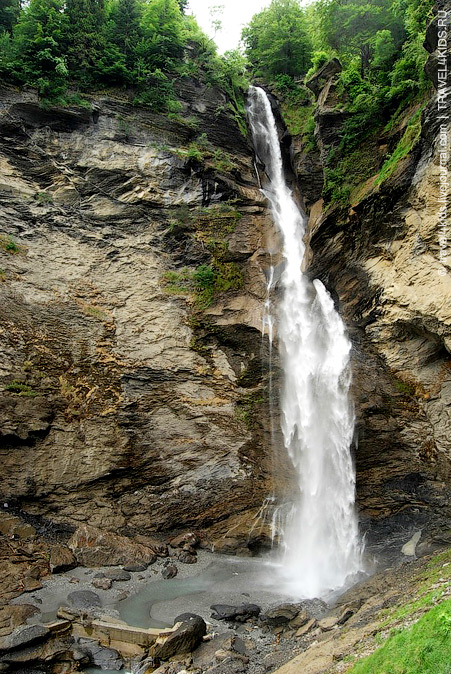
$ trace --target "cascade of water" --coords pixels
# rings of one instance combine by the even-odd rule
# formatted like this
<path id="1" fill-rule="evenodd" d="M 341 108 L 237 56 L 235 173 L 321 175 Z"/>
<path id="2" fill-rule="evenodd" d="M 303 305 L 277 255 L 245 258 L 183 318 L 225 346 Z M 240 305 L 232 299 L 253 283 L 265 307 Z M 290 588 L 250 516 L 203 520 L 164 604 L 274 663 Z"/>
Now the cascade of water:
<path id="1" fill-rule="evenodd" d="M 283 555 L 282 572 L 290 587 L 291 592 L 301 597 L 325 596 L 329 592 L 344 587 L 362 568 L 362 552 L 354 506 L 355 494 L 355 475 L 350 450 L 354 429 L 354 415 L 349 399 L 350 371 L 350 345 L 341 319 L 328 292 L 319 280 L 311 281 L 301 272 L 304 253 L 305 217 L 300 211 L 285 180 L 282 158 L 275 120 L 268 97 L 261 88 L 251 87 L 249 94 L 248 117 L 256 153 L 265 168 L 267 183 L 263 191 L 269 202 L 273 219 L 282 236 L 284 267 L 280 282 L 284 291 L 278 310 L 277 330 L 284 380 L 281 398 L 282 431 L 285 445 L 292 462 L 299 490 L 298 499 L 286 511 L 281 533 Z M 265 323 L 269 328 L 268 305 L 265 309 Z"/>

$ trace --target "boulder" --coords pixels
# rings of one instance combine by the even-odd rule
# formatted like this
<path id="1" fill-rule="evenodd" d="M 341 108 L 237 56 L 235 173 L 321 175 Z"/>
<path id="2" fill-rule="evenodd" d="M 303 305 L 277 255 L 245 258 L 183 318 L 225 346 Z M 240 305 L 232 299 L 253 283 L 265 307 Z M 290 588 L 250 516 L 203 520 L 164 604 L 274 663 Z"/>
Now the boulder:
<path id="1" fill-rule="evenodd" d="M 259 617 L 263 622 L 271 626 L 278 626 L 286 624 L 297 617 L 300 611 L 300 606 L 297 604 L 284 603 L 270 608 L 263 614 Z"/>
<path id="2" fill-rule="evenodd" d="M 203 643 L 198 647 L 193 655 L 193 663 L 194 667 L 199 667 L 202 672 L 215 664 L 215 660 L 217 660 L 217 652 L 220 651 L 226 653 L 226 658 L 243 657 L 247 657 L 247 650 L 243 640 L 239 637 L 226 632 L 215 636 L 210 640 Z"/>
<path id="3" fill-rule="evenodd" d="M 69 603 L 72 608 L 84 610 L 95 607 L 101 607 L 101 601 L 99 595 L 89 590 L 78 590 L 80 591 L 75 591 L 69 594 L 67 598 Z"/>
<path id="4" fill-rule="evenodd" d="M 85 654 L 89 659 L 90 664 L 100 667 L 103 670 L 121 670 L 124 664 L 118 651 L 114 649 L 100 645 L 98 641 L 85 638 L 79 638 L 77 641 L 76 648 L 79 654 Z"/>
<path id="5" fill-rule="evenodd" d="M 0 640 L 0 651 L 9 651 L 21 648 L 27 647 L 32 644 L 43 641 L 49 636 L 50 632 L 48 628 L 43 625 L 37 624 L 17 628 L 10 634 Z"/>
<path id="6" fill-rule="evenodd" d="M 206 624 L 202 617 L 192 614 L 183 614 L 178 617 L 187 617 L 182 622 L 176 623 L 176 628 L 173 632 L 161 634 L 151 648 L 148 654 L 157 659 L 166 660 L 178 654 L 182 654 L 191 652 L 197 648 L 202 642 L 203 638 L 206 633 Z"/>
<path id="7" fill-rule="evenodd" d="M 317 624 L 317 623 L 316 619 L 312 618 L 306 623 L 297 630 L 296 635 L 295 633 L 296 638 L 300 638 L 304 636 L 312 630 Z"/>
<path id="8" fill-rule="evenodd" d="M 50 547 L 50 555 L 49 564 L 51 573 L 60 573 L 75 568 L 77 565 L 77 561 L 71 550 L 66 546 L 55 544 Z"/>
<path id="9" fill-rule="evenodd" d="M 331 615 L 333 616 L 328 616 L 318 621 L 318 625 L 321 629 L 323 631 L 329 631 L 333 629 L 338 623 L 338 622 L 339 617 Z"/>
<path id="10" fill-rule="evenodd" d="M 112 587 L 112 580 L 108 578 L 104 577 L 106 578 L 94 578 L 92 582 L 93 587 L 97 589 L 108 590 Z"/>
<path id="11" fill-rule="evenodd" d="M 168 565 L 162 569 L 161 573 L 164 579 L 171 579 L 175 577 L 177 575 L 178 571 L 177 567 L 174 565 Z"/>
<path id="12" fill-rule="evenodd" d="M 152 550 L 155 555 L 159 557 L 168 557 L 168 547 L 166 543 L 161 542 L 149 537 L 141 535 L 137 535 L 133 540 L 135 542 L 148 548 Z"/>
<path id="13" fill-rule="evenodd" d="M 131 573 L 122 569 L 109 569 L 104 572 L 105 577 L 113 581 L 119 582 L 123 582 L 131 580 Z"/>
<path id="14" fill-rule="evenodd" d="M 138 543 L 134 543 L 131 539 L 86 525 L 82 525 L 74 533 L 67 544 L 75 556 L 79 564 L 86 566 L 117 566 L 125 564 L 144 563 L 149 564 L 155 560 L 155 553 L 150 548 Z"/>
<path id="15" fill-rule="evenodd" d="M 333 58 L 322 66 L 306 83 L 306 85 L 314 94 L 317 99 L 326 82 L 338 73 L 342 72 L 342 67 L 337 58 Z"/>
<path id="16" fill-rule="evenodd" d="M 192 532 L 187 532 L 174 538 L 169 541 L 170 545 L 175 548 L 179 547 L 183 548 L 187 544 L 194 548 L 198 546 L 200 542 L 200 537 L 196 534 Z"/>
<path id="17" fill-rule="evenodd" d="M 190 553 L 184 550 L 181 550 L 177 556 L 177 558 L 181 563 L 188 564 L 193 564 L 197 563 L 197 556 Z"/>
<path id="18" fill-rule="evenodd" d="M 290 627 L 296 629 L 303 626 L 305 624 L 310 620 L 310 617 L 308 613 L 303 609 L 301 609 L 298 613 L 296 617 L 294 619 L 290 620 Z"/>
<path id="19" fill-rule="evenodd" d="M 29 604 L 20 604 L 18 605 L 8 605 L 0 608 L 0 638 L 8 635 L 12 633 L 16 627 L 18 627 L 24 623 L 30 617 L 40 612 L 36 606 Z"/>
<path id="20" fill-rule="evenodd" d="M 210 616 L 217 620 L 223 620 L 233 622 L 244 622 L 250 619 L 256 618 L 260 615 L 261 609 L 258 605 L 252 604 L 243 604 L 240 606 L 226 605 L 220 604 L 210 605 L 210 609 L 214 612 Z"/>

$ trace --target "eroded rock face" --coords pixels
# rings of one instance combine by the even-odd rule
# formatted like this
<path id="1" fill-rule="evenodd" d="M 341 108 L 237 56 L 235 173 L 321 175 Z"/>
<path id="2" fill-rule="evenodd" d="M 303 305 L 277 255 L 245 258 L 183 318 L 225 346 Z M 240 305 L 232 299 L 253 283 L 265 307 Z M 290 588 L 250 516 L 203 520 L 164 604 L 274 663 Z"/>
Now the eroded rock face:
<path id="1" fill-rule="evenodd" d="M 222 111 L 223 95 L 186 81 L 182 91 L 185 116 L 197 115 L 199 129 L 107 99 L 95 100 L 95 115 L 83 110 L 41 110 L 33 95 L 4 89 L 1 102 L 0 201 L 3 234 L 0 247 L 0 386 L 0 455 L 2 463 L 1 496 L 32 512 L 75 527 L 81 524 L 130 535 L 205 527 L 238 511 L 258 507 L 267 491 L 268 468 L 262 447 L 265 428 L 236 413 L 241 397 L 262 387 L 261 302 L 265 294 L 265 232 L 270 226 L 253 172 L 252 153 L 231 117 Z M 168 286 L 164 275 L 210 263 L 216 240 L 224 262 L 244 281 L 227 293 L 218 294 L 202 313 L 188 296 Z M 200 132 L 205 132 L 224 162 L 190 160 L 185 149 Z M 77 560 L 87 564 L 90 552 L 77 550 Z M 247 371 L 253 373 L 246 381 L 239 380 Z"/>
<path id="2" fill-rule="evenodd" d="M 449 258 L 444 257 L 439 220 L 440 170 L 440 131 L 436 118 L 436 102 L 434 98 L 422 115 L 422 141 L 381 186 L 366 184 L 362 194 L 347 212 L 336 208 L 325 211 L 322 200 L 310 212 L 309 236 L 312 252 L 309 273 L 321 279 L 331 292 L 347 325 L 353 344 L 353 389 L 357 418 L 356 464 L 357 468 L 357 496 L 362 518 L 371 531 L 372 523 L 385 520 L 384 529 L 387 538 L 397 530 L 413 531 L 418 524 L 437 529 L 437 536 L 449 516 L 451 448 L 449 433 L 451 396 L 451 327 Z M 333 147 L 338 117 L 332 124 L 321 114 L 334 86 L 335 76 L 332 72 L 319 97 L 317 136 L 322 150 Z"/>

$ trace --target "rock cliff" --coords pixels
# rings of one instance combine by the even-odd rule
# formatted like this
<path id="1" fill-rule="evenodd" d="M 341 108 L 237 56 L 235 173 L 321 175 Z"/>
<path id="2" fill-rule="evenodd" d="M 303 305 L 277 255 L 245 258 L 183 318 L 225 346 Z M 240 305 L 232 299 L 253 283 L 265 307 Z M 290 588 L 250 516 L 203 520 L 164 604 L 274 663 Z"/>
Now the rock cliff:
<path id="1" fill-rule="evenodd" d="M 397 532 L 403 535 L 411 528 L 430 528 L 437 541 L 449 542 L 450 470 L 451 448 L 449 429 L 451 410 L 451 328 L 449 260 L 440 219 L 440 159 L 445 135 L 437 119 L 437 96 L 432 94 L 422 113 L 422 130 L 418 141 L 389 177 L 380 181 L 379 172 L 388 151 L 392 152 L 404 130 L 405 120 L 389 135 L 379 139 L 379 147 L 372 148 L 376 155 L 374 174 L 352 190 L 349 206 L 327 206 L 314 189 L 308 195 L 310 202 L 309 238 L 311 248 L 309 274 L 322 279 L 332 294 L 347 325 L 353 344 L 354 397 L 357 417 L 356 454 L 358 503 L 364 527 L 382 529 L 388 537 Z M 332 147 L 338 148 L 345 118 L 337 87 L 340 65 L 332 60 L 308 85 L 316 95 L 315 132 L 318 150 L 308 161 L 320 172 Z M 305 155 L 295 138 L 295 163 L 300 177 L 305 171 Z"/>
<path id="2" fill-rule="evenodd" d="M 270 487 L 271 474 L 266 439 L 266 397 L 262 392 L 261 304 L 265 294 L 265 233 L 270 227 L 254 173 L 252 152 L 229 111 L 223 93 L 186 79 L 179 92 L 184 107 L 181 115 L 169 117 L 130 107 L 124 99 L 93 97 L 91 109 L 43 109 L 32 94 L 4 88 L 1 95 L 0 199 L 1 217 L 0 440 L 2 504 L 60 525 L 69 533 L 82 524 L 131 535 L 216 526 L 219 535 L 228 529 L 217 524 L 244 511 L 257 512 Z"/>
<path id="3" fill-rule="evenodd" d="M 93 96 L 90 108 L 41 108 L 33 93 L 3 88 L 0 115 L 0 204 L 3 230 L 0 241 L 0 455 L 2 463 L 1 502 L 58 538 L 86 529 L 113 531 L 145 543 L 145 537 L 191 528 L 203 532 L 221 550 L 254 549 L 269 541 L 260 510 L 268 496 L 286 488 L 290 474 L 281 452 L 272 455 L 267 390 L 267 344 L 261 333 L 269 251 L 277 251 L 277 242 L 255 177 L 253 150 L 240 132 L 222 93 L 189 80 L 181 84 L 182 115 L 163 116 L 132 107 L 119 97 Z M 335 142 L 344 118 L 337 108 L 335 81 L 337 63 L 315 81 L 317 97 L 316 132 L 320 153 L 310 155 L 294 140 L 294 165 L 299 177 L 311 176 L 303 196 L 309 205 L 310 275 L 321 278 L 339 306 L 353 341 L 354 394 L 358 424 L 355 444 L 358 502 L 364 529 L 408 539 L 413 528 L 426 527 L 437 542 L 448 540 L 450 448 L 448 432 L 451 399 L 449 277 L 439 242 L 436 200 L 439 187 L 439 138 L 433 99 L 423 113 L 422 139 L 388 179 L 377 186 L 374 179 L 362 184 L 350 208 L 326 208 L 320 197 L 324 157 Z"/>

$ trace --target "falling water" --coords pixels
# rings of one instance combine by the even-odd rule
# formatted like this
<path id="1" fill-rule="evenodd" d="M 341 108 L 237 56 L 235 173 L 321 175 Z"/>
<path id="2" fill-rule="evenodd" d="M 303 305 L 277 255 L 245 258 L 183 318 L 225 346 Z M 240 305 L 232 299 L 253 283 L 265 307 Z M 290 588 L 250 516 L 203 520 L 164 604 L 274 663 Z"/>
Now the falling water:
<path id="1" fill-rule="evenodd" d="M 354 428 L 354 417 L 349 398 L 350 374 L 350 343 L 346 336 L 343 323 L 328 292 L 319 280 L 310 281 L 302 272 L 304 253 L 305 218 L 298 207 L 285 180 L 281 153 L 276 126 L 269 99 L 261 88 L 250 87 L 248 113 L 256 154 L 264 165 L 267 178 L 264 193 L 270 203 L 273 219 L 282 236 L 284 267 L 280 282 L 283 292 L 277 314 L 277 332 L 284 379 L 281 401 L 282 430 L 285 447 L 291 459 L 299 489 L 299 495 L 284 518 L 280 534 L 283 550 L 282 572 L 292 592 L 301 597 L 323 596 L 348 584 L 362 568 L 362 551 L 354 507 L 355 493 L 355 476 L 350 449 Z"/>

